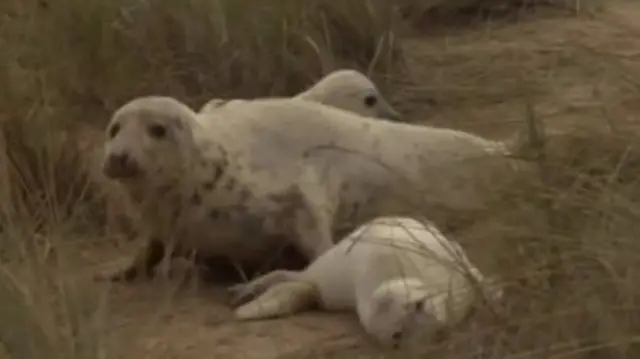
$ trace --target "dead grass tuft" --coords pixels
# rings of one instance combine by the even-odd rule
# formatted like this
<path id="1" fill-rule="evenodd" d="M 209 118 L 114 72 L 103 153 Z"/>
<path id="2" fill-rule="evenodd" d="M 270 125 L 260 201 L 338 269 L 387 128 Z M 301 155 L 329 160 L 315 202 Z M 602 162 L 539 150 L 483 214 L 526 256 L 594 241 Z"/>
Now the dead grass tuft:
<path id="1" fill-rule="evenodd" d="M 488 272 L 499 273 L 506 283 L 506 299 L 500 307 L 482 308 L 473 320 L 457 329 L 445 343 L 435 344 L 426 349 L 430 354 L 446 358 L 474 357 L 487 358 L 632 358 L 640 353 L 635 334 L 640 328 L 640 318 L 637 314 L 640 303 L 640 292 L 636 290 L 638 278 L 638 253 L 640 246 L 634 235 L 638 230 L 638 209 L 640 154 L 637 141 L 638 131 L 615 133 L 602 128 L 598 130 L 573 129 L 564 131 L 551 130 L 545 137 L 541 148 L 535 152 L 523 153 L 536 168 L 537 175 L 515 183 L 515 188 L 508 188 L 506 201 L 491 208 L 492 217 L 456 234 Z"/>

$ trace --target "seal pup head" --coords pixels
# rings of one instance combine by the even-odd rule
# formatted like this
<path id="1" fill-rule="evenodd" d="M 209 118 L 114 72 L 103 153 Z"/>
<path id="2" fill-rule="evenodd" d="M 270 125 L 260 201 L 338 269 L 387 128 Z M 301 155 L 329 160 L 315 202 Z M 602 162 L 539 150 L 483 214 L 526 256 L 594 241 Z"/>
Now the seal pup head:
<path id="1" fill-rule="evenodd" d="M 336 107 L 341 109 L 359 114 L 363 116 L 386 119 L 394 121 L 402 121 L 402 115 L 394 109 L 383 97 L 373 82 L 363 74 L 357 71 L 349 69 L 343 69 L 341 70 L 333 71 L 307 90 L 294 97 L 295 98 L 319 102 L 325 105 Z"/>
<path id="2" fill-rule="evenodd" d="M 404 342 L 409 340 L 418 333 L 422 336 L 429 333 L 435 333 L 443 327 L 443 320 L 432 311 L 429 295 L 423 282 L 417 279 L 407 278 L 405 279 L 395 279 L 382 283 L 374 292 L 371 298 L 369 310 L 360 318 L 361 322 L 367 333 L 376 339 L 381 345 L 397 348 Z"/>
<path id="3" fill-rule="evenodd" d="M 106 130 L 105 154 L 102 166 L 103 173 L 109 178 L 128 184 L 142 184 L 149 187 L 166 185 L 183 174 L 183 170 L 193 156 L 195 148 L 193 133 L 193 124 L 195 120 L 195 113 L 187 106 L 174 98 L 159 96 L 149 96 L 133 99 L 115 111 Z"/>

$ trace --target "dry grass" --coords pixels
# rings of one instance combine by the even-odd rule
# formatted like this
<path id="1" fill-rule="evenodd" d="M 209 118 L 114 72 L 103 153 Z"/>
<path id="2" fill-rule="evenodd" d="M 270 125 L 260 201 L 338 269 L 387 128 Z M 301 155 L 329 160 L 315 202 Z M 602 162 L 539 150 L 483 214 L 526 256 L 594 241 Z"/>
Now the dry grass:
<path id="1" fill-rule="evenodd" d="M 1 5 L 0 60 L 0 195 L 2 199 L 0 257 L 0 358 L 135 358 L 135 334 L 114 337 L 104 289 L 73 275 L 87 270 L 80 258 L 89 240 L 104 241 L 111 223 L 105 221 L 104 187 L 93 167 L 101 130 L 112 110 L 132 97 L 151 93 L 175 96 L 196 107 L 212 97 L 245 97 L 294 94 L 332 68 L 351 66 L 372 72 L 384 88 L 386 77 L 416 80 L 410 60 L 402 36 L 411 25 L 424 31 L 424 21 L 434 14 L 458 19 L 479 8 L 497 10 L 523 8 L 532 1 L 381 1 L 342 3 L 317 0 L 306 2 L 283 0 L 276 7 L 253 0 L 126 1 L 64 0 L 55 3 L 44 1 L 10 1 Z M 506 304 L 497 314 L 482 311 L 476 320 L 454 332 L 444 345 L 425 348 L 442 358 L 634 358 L 640 354 L 635 341 L 640 330 L 638 279 L 640 244 L 637 240 L 640 192 L 637 181 L 640 156 L 634 138 L 638 132 L 629 116 L 640 93 L 634 79 L 640 73 L 634 53 L 625 53 L 621 60 L 607 57 L 604 47 L 561 54 L 554 64 L 585 76 L 606 73 L 616 78 L 616 114 L 599 102 L 587 108 L 617 126 L 590 128 L 580 132 L 572 125 L 549 137 L 543 155 L 533 160 L 541 173 L 506 191 L 506 201 L 491 208 L 493 216 L 457 234 L 483 268 L 502 275 L 508 284 Z M 419 99 L 410 98 L 415 87 L 400 88 L 398 101 L 404 108 L 421 108 L 425 99 L 434 99 L 442 108 L 483 106 L 517 96 L 538 103 L 552 80 L 530 70 L 544 49 L 544 44 L 522 45 L 532 56 L 499 57 L 510 50 L 500 39 L 476 47 L 453 43 L 446 49 L 425 45 L 423 66 L 451 69 L 440 73 Z M 345 348 L 308 350 L 308 356 L 367 355 L 349 345 Z M 590 10 L 596 8 L 591 1 L 557 1 Z M 496 67 L 513 76 L 496 76 L 482 70 Z M 530 121 L 541 121 L 542 114 L 528 113 Z M 572 38 L 566 35 L 558 46 L 567 46 Z M 397 81 L 395 86 L 407 85 L 407 81 Z"/>
<path id="2" fill-rule="evenodd" d="M 285 0 L 275 6 L 252 0 L 226 1 L 138 1 L 66 0 L 62 2 L 36 1 L 10 1 L 2 4 L 0 51 L 3 65 L 0 71 L 0 86 L 3 90 L 0 102 L 0 179 L 3 199 L 0 255 L 3 261 L 1 287 L 3 321 L 0 325 L 0 340 L 9 358 L 100 358 L 133 357 L 125 351 L 118 353 L 113 349 L 126 348 L 125 342 L 105 347 L 103 331 L 108 328 L 100 317 L 102 308 L 95 300 L 88 300 L 98 289 L 84 283 L 80 286 L 63 274 L 74 271 L 77 242 L 103 238 L 112 223 L 104 223 L 105 209 L 104 182 L 95 173 L 102 128 L 113 109 L 132 97 L 147 94 L 173 95 L 197 107 L 213 96 L 230 97 L 252 97 L 272 94 L 287 95 L 300 91 L 323 73 L 336 67 L 349 66 L 373 70 L 381 74 L 391 71 L 400 58 L 396 42 L 395 17 L 386 1 L 370 1 L 365 8 L 351 3 L 338 5 L 325 1 L 304 2 Z"/>

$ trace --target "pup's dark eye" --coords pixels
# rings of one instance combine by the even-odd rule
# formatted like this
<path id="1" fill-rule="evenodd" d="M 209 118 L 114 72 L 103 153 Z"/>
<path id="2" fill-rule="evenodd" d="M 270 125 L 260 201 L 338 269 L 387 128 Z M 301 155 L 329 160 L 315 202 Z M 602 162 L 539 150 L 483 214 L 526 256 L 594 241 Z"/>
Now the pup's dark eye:
<path id="1" fill-rule="evenodd" d="M 402 339 L 402 332 L 400 331 L 396 331 L 398 332 L 394 332 L 391 337 L 393 343 L 392 344 L 393 348 L 397 349 L 399 347 L 401 339 Z"/>
<path id="2" fill-rule="evenodd" d="M 112 127 L 108 130 L 108 134 L 109 138 L 112 138 L 116 136 L 120 129 L 120 125 L 116 123 L 117 124 L 112 125 Z"/>
<path id="3" fill-rule="evenodd" d="M 164 126 L 158 125 L 151 125 L 148 129 L 151 136 L 158 139 L 164 138 L 166 135 L 166 129 Z"/>
<path id="4" fill-rule="evenodd" d="M 414 310 L 417 312 L 419 312 L 423 311 L 424 304 L 423 301 L 418 301 L 414 303 Z"/>
<path id="5" fill-rule="evenodd" d="M 364 100 L 364 104 L 369 107 L 372 107 L 376 105 L 377 103 L 377 97 L 374 95 L 367 95 Z"/>

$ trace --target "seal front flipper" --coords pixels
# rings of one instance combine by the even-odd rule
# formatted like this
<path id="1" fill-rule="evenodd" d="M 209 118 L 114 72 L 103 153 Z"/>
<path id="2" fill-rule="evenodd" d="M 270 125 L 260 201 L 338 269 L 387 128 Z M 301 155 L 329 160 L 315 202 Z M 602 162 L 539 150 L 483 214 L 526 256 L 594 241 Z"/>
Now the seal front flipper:
<path id="1" fill-rule="evenodd" d="M 231 305 L 236 305 L 247 300 L 252 297 L 263 293 L 273 286 L 284 282 L 295 281 L 298 277 L 298 273 L 293 271 L 283 270 L 275 270 L 245 283 L 238 284 L 230 287 L 228 290 L 232 295 Z"/>
<path id="2" fill-rule="evenodd" d="M 149 278 L 153 277 L 153 273 L 156 266 L 161 262 L 165 255 L 165 245 L 158 239 L 155 238 L 148 241 L 146 245 L 140 250 L 138 252 L 132 261 L 128 266 L 113 273 L 101 274 L 103 273 L 97 274 L 94 278 L 95 280 L 102 281 L 107 280 L 115 282 L 130 282 L 142 276 Z"/>
<path id="3" fill-rule="evenodd" d="M 295 313 L 310 307 L 319 300 L 318 290 L 314 284 L 302 281 L 294 281 L 292 282 L 286 282 L 274 285 L 263 294 L 256 299 L 248 303 L 237 308 L 234 312 L 235 318 L 239 320 L 249 320 L 275 318 L 284 316 Z"/>

